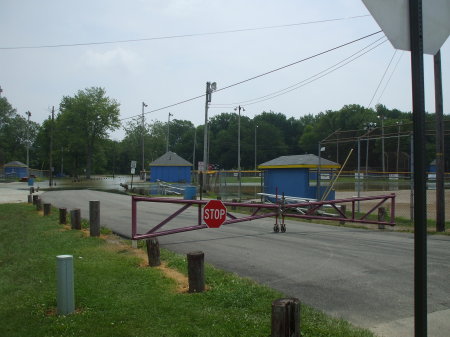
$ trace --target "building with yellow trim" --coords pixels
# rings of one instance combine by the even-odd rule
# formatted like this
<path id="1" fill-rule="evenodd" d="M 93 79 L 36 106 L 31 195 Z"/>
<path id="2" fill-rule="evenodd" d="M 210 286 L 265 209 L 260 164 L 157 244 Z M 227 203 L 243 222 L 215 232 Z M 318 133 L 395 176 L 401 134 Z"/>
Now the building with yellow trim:
<path id="1" fill-rule="evenodd" d="M 320 194 L 317 193 L 317 186 L 316 181 L 319 166 L 322 180 L 331 181 L 334 171 L 341 167 L 338 163 L 319 157 L 313 154 L 300 155 L 282 156 L 261 164 L 257 167 L 263 171 L 263 192 L 269 194 L 275 194 L 295 197 L 315 199 L 323 195 L 329 184 L 322 183 L 320 187 Z M 335 198 L 335 194 L 332 190 L 328 195 L 327 200 L 331 200 Z"/>

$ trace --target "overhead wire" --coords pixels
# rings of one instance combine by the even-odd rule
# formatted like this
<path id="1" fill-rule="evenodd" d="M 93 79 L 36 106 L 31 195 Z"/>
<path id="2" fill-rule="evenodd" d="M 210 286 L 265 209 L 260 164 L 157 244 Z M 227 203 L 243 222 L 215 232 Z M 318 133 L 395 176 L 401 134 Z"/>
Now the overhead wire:
<path id="1" fill-rule="evenodd" d="M 402 51 L 393 69 L 393 70 L 390 75 L 379 97 L 378 96 L 377 104 L 380 102 L 383 95 L 390 82 L 392 77 L 396 70 L 400 61 L 404 54 L 404 51 Z"/>
<path id="2" fill-rule="evenodd" d="M 367 104 L 367 108 L 370 108 L 371 105 L 382 83 L 395 56 L 397 52 L 397 49 L 395 49 L 393 54 L 379 82 L 371 99 L 368 105 Z"/>
<path id="3" fill-rule="evenodd" d="M 387 40 L 384 36 L 372 42 L 363 48 L 354 53 L 331 66 L 301 81 L 284 88 L 256 98 L 248 100 L 238 102 L 226 103 L 219 103 L 211 104 L 210 108 L 227 108 L 232 107 L 236 105 L 250 105 L 272 99 L 298 89 L 323 77 L 333 72 L 354 61 L 387 41 Z M 384 38 L 382 42 L 374 46 L 374 44 L 375 44 Z M 362 52 L 367 49 L 369 50 L 363 53 Z M 372 46 L 374 47 L 368 49 Z M 342 65 L 338 67 L 341 63 Z M 322 74 L 322 76 L 318 76 Z"/>
<path id="4" fill-rule="evenodd" d="M 378 31 L 353 40 L 342 44 L 338 46 L 330 48 L 326 50 L 307 57 L 303 58 L 299 60 L 277 68 L 271 70 L 249 78 L 242 80 L 218 89 L 214 92 L 219 92 L 239 85 L 256 79 L 287 68 L 306 61 L 325 54 L 330 52 L 344 47 L 357 42 L 375 35 L 380 33 L 383 31 Z M 144 114 L 155 112 L 176 106 L 204 97 L 204 92 L 203 94 L 168 105 L 149 111 L 145 112 Z M 134 118 L 137 116 L 142 116 L 142 114 L 139 114 L 128 117 L 120 119 L 121 121 Z"/>
<path id="5" fill-rule="evenodd" d="M 86 42 L 80 43 L 61 44 L 26 46 L 0 47 L 0 50 L 9 50 L 32 49 L 54 48 L 99 45 L 115 44 L 140 42 L 160 40 L 183 38 L 203 36 L 235 33 L 242 32 L 272 29 L 314 24 L 338 21 L 356 19 L 366 17 L 370 17 L 370 15 L 362 15 L 346 17 L 327 19 L 280 25 L 275 25 L 258 27 L 227 30 L 220 31 L 184 34 L 153 37 L 134 39 L 115 40 L 109 41 Z"/>

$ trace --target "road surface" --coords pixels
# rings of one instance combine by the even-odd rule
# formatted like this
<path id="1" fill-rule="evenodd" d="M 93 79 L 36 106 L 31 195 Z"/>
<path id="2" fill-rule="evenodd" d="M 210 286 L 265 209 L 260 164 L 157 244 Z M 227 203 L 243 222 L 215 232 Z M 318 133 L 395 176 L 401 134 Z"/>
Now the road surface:
<path id="1" fill-rule="evenodd" d="M 344 318 L 356 325 L 367 328 L 386 337 L 413 336 L 413 235 L 386 231 L 386 232 L 321 225 L 307 222 L 287 221 L 287 233 L 272 233 L 273 219 L 253 221 L 224 226 L 219 229 L 205 229 L 159 237 L 161 246 L 182 254 L 196 250 L 205 251 L 205 260 L 219 268 L 233 272 L 278 290 L 291 297 L 298 297 L 301 301 L 321 310 L 332 316 Z M 450 335 L 450 237 L 434 235 L 428 237 L 428 290 L 429 336 L 443 337 Z M 88 200 L 101 200 L 101 224 L 124 236 L 131 236 L 131 200 L 129 196 L 87 190 L 46 192 L 42 196 L 43 200 L 57 207 L 80 208 L 83 217 L 88 218 Z M 181 206 L 172 204 L 138 203 L 138 231 L 142 234 Z M 168 227 L 195 225 L 197 210 L 190 207 Z"/>

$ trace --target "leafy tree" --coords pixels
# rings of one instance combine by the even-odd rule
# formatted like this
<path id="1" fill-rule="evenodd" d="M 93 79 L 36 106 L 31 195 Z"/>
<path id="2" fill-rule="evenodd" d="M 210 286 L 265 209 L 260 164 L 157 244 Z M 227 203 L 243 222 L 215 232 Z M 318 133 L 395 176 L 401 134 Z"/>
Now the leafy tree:
<path id="1" fill-rule="evenodd" d="M 33 143 L 39 129 L 39 124 L 32 121 L 28 122 L 26 118 L 22 116 L 20 116 L 7 100 L 6 97 L 0 97 L 0 104 L 0 163 L 4 164 L 15 159 L 26 163 L 26 154 L 27 142 L 30 146 Z"/>
<path id="2" fill-rule="evenodd" d="M 94 153 L 97 145 L 108 136 L 108 132 L 118 128 L 120 124 L 119 119 L 119 104 L 113 99 L 106 96 L 105 89 L 97 87 L 93 87 L 78 91 L 74 97 L 65 96 L 60 104 L 59 127 L 63 130 L 69 130 L 70 137 L 69 142 L 84 150 L 84 154 L 86 161 L 86 177 L 90 178 Z"/>

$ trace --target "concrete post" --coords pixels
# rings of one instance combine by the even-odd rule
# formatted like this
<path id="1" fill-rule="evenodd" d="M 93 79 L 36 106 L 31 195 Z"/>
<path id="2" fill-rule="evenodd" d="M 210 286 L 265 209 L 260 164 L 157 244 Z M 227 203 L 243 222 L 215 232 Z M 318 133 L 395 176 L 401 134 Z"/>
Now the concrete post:
<path id="1" fill-rule="evenodd" d="M 62 315 L 66 315 L 74 312 L 75 308 L 74 289 L 73 259 L 73 255 L 58 255 L 57 258 L 57 314 Z"/>

